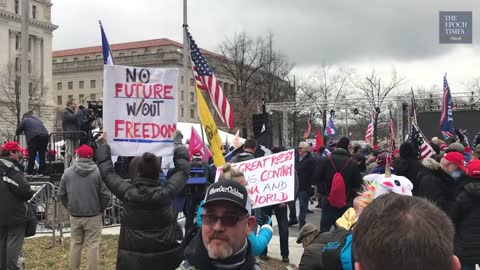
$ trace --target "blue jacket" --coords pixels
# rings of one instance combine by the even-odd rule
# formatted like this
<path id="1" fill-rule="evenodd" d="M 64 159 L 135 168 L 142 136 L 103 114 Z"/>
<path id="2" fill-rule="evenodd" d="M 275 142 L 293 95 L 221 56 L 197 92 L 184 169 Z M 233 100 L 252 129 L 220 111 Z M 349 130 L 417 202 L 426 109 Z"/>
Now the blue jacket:
<path id="1" fill-rule="evenodd" d="M 251 246 L 253 255 L 258 256 L 262 254 L 262 253 L 268 245 L 272 237 L 273 231 L 272 227 L 267 224 L 261 227 L 257 236 L 252 230 L 248 236 L 248 240 Z M 203 210 L 204 201 L 202 200 L 197 211 L 197 216 L 196 218 L 197 226 L 200 227 L 202 226 L 202 222 L 201 217 Z"/>
<path id="2" fill-rule="evenodd" d="M 35 137 L 40 135 L 47 136 L 48 136 L 48 132 L 41 120 L 35 117 L 31 116 L 26 116 L 20 123 L 17 128 L 16 133 L 16 135 L 21 135 L 19 134 L 25 133 L 26 138 L 27 142 L 29 142 Z"/>

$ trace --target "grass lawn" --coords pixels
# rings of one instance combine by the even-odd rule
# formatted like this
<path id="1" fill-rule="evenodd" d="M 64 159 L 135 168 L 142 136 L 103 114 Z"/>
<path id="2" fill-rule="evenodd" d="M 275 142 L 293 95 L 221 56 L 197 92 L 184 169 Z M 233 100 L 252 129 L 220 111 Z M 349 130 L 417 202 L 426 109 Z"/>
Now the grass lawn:
<path id="1" fill-rule="evenodd" d="M 31 270 L 37 270 L 56 269 L 54 270 L 68 269 L 69 251 L 69 238 L 66 237 L 63 249 L 59 240 L 58 239 L 54 247 L 51 247 L 51 237 L 38 237 L 25 240 L 23 250 L 26 257 L 26 269 Z M 117 249 L 118 235 L 102 235 L 102 238 L 100 250 L 100 269 L 105 270 L 111 270 L 115 269 L 117 254 Z M 280 260 L 272 259 L 266 262 L 273 269 L 285 269 Z M 82 258 L 81 269 L 85 269 L 86 261 L 86 252 L 82 251 Z"/>

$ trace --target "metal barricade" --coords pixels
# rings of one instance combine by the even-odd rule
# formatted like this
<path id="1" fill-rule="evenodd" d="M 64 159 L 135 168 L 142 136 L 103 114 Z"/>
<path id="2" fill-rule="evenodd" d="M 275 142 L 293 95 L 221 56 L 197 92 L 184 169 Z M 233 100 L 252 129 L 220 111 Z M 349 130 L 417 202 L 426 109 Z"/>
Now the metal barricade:
<path id="1" fill-rule="evenodd" d="M 74 131 L 70 132 L 54 132 L 49 134 L 49 143 L 47 157 L 47 161 L 49 165 L 49 172 L 50 178 L 52 182 L 59 182 L 64 171 L 64 164 L 66 155 L 65 150 L 65 139 L 72 137 L 79 140 L 83 136 L 87 136 L 87 133 L 83 131 Z"/>

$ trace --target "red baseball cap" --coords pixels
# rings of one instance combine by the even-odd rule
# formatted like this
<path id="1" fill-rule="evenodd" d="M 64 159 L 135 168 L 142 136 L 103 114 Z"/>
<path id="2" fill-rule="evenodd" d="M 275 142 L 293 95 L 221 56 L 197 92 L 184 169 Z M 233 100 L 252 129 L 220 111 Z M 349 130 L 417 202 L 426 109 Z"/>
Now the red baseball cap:
<path id="1" fill-rule="evenodd" d="M 448 161 L 454 163 L 458 167 L 465 172 L 467 172 L 467 169 L 464 164 L 464 155 L 458 152 L 448 152 L 450 153 L 446 153 L 443 158 L 444 158 Z"/>
<path id="2" fill-rule="evenodd" d="M 80 158 L 92 158 L 93 156 L 93 149 L 89 146 L 85 144 L 83 145 L 82 145 L 74 151 L 77 153 Z"/>
<path id="3" fill-rule="evenodd" d="M 480 178 L 480 160 L 471 160 L 467 167 L 468 171 L 467 170 L 467 175 L 474 178 Z"/>
<path id="4" fill-rule="evenodd" d="M 9 152 L 14 151 L 19 151 L 23 152 L 25 150 L 17 143 L 19 142 L 12 141 L 10 142 L 8 142 L 2 145 L 2 149 Z"/>

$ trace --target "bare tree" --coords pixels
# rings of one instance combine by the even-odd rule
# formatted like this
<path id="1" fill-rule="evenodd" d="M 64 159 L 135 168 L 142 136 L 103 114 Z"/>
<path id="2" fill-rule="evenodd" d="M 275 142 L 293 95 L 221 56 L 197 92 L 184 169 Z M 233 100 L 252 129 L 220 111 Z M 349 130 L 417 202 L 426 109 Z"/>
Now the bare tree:
<path id="1" fill-rule="evenodd" d="M 0 94 L 1 96 L 0 101 L 7 110 L 7 113 L 0 114 L 0 118 L 5 122 L 16 128 L 22 117 L 21 113 L 20 94 L 21 89 L 20 84 L 21 82 L 19 73 L 15 67 L 9 64 L 1 74 L 0 72 Z M 42 86 L 40 80 L 32 79 L 29 83 L 29 98 L 28 102 L 29 106 L 29 110 L 34 110 L 38 108 L 42 100 L 42 93 L 43 95 Z"/>
<path id="2" fill-rule="evenodd" d="M 242 115 L 247 114 L 251 110 L 252 104 L 259 96 L 261 84 L 256 78 L 265 64 L 265 43 L 262 38 L 252 39 L 244 32 L 238 34 L 234 34 L 233 38 L 224 40 L 219 46 L 219 50 L 224 59 L 219 64 L 219 68 L 226 74 L 228 78 L 237 88 L 237 95 L 232 97 L 240 101 L 238 105 Z M 242 121 L 243 129 L 243 137 L 247 135 L 246 133 L 248 125 L 248 121 L 243 117 Z"/>
<path id="3" fill-rule="evenodd" d="M 335 109 L 336 105 L 349 88 L 349 78 L 351 75 L 351 70 L 344 68 L 337 68 L 332 66 L 328 66 L 324 64 L 321 68 L 309 76 L 305 82 L 301 83 L 297 99 L 297 103 L 304 105 L 303 113 L 313 115 L 320 115 L 322 120 L 323 132 L 325 129 L 327 120 L 327 116 L 331 110 Z"/>
<path id="4" fill-rule="evenodd" d="M 275 51 L 273 47 L 273 36 L 272 32 L 267 34 L 264 50 L 265 60 L 261 70 L 260 76 L 256 77 L 260 84 L 262 84 L 264 95 L 268 102 L 289 101 L 295 101 L 295 93 L 290 81 L 289 75 L 294 66 L 294 64 L 290 62 L 287 56 L 278 51 Z"/>
<path id="5" fill-rule="evenodd" d="M 350 80 L 354 88 L 356 88 L 367 102 L 370 110 L 374 113 L 375 122 L 374 127 L 373 144 L 377 144 L 378 136 L 379 115 L 386 110 L 385 106 L 387 97 L 402 85 L 405 79 L 398 77 L 394 68 L 392 71 L 391 78 L 387 79 L 381 74 L 372 69 L 371 73 L 364 77 L 357 75 L 350 77 Z"/>

